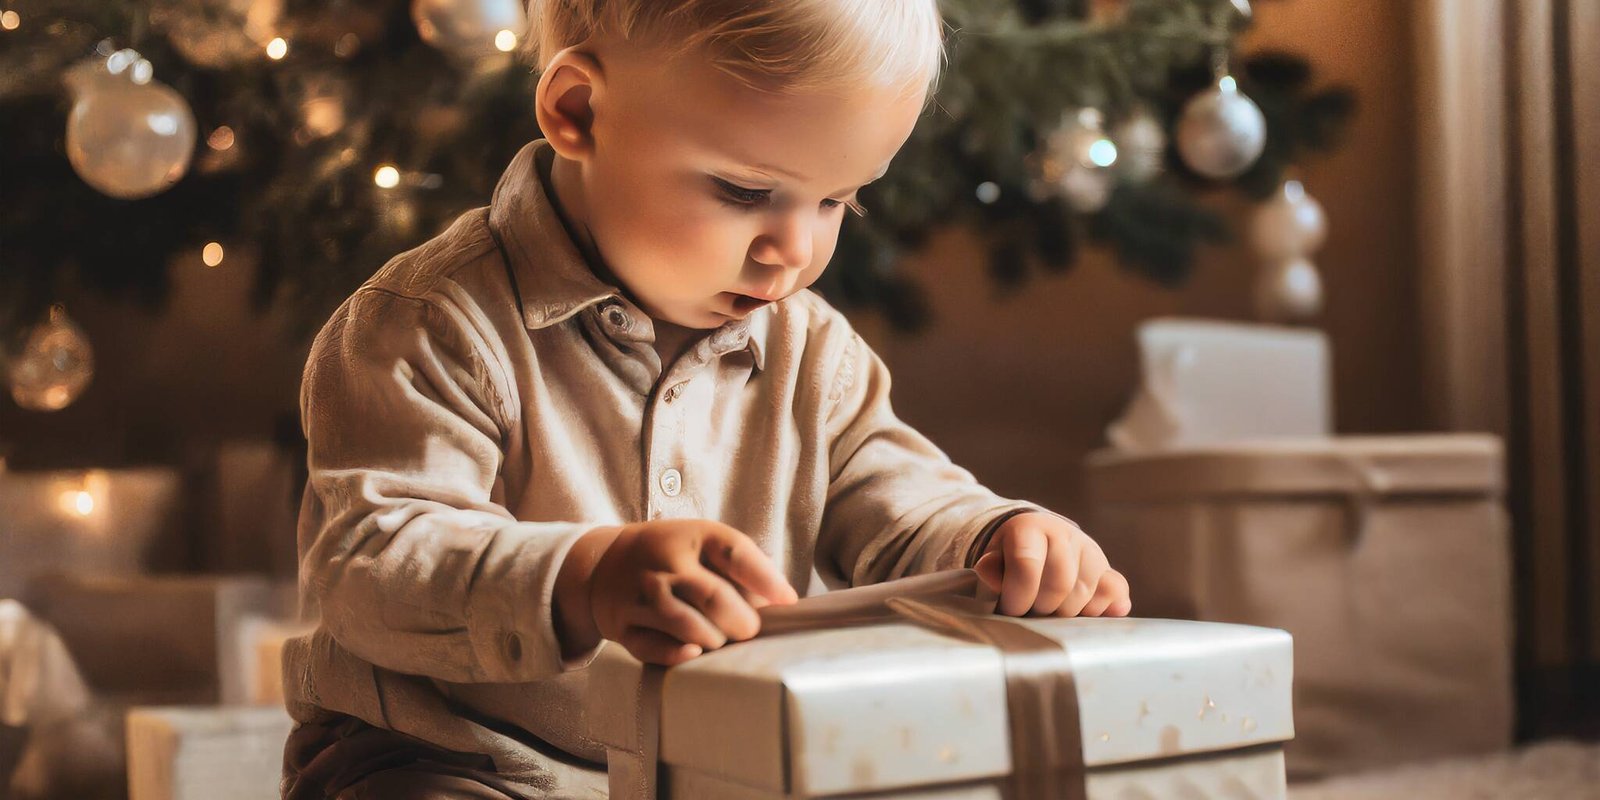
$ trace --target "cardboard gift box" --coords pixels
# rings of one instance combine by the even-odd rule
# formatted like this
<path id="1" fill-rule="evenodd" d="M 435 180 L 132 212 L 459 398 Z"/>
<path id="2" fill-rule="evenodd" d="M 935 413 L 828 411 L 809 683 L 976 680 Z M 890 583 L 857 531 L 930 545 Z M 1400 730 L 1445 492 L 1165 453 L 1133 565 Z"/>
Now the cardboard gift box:
<path id="1" fill-rule="evenodd" d="M 825 595 L 790 607 L 763 609 L 763 634 L 666 670 L 640 664 L 619 647 L 605 647 L 593 667 L 587 716 L 591 737 L 607 746 L 612 800 L 659 798 L 722 800 L 843 797 L 1032 798 L 1210 797 L 1283 798 L 1285 791 L 1281 744 L 1293 736 L 1291 709 L 1292 644 L 1283 631 L 1235 625 L 1144 619 L 1006 618 L 989 613 L 994 604 L 974 601 L 975 574 L 961 570 Z"/>
<path id="2" fill-rule="evenodd" d="M 1510 569 L 1500 444 L 1493 436 L 1424 435 L 1276 440 L 1185 448 L 1140 454 L 1106 451 L 1090 457 L 1091 533 L 1130 582 L 1140 614 L 1278 627 L 1295 636 L 1297 738 L 1287 751 L 1290 775 L 1311 776 L 1501 749 L 1510 743 L 1512 720 Z"/>
<path id="3" fill-rule="evenodd" d="M 280 795 L 283 748 L 293 722 L 283 708 L 261 707 L 172 706 L 133 708 L 126 716 L 129 800 L 276 800 Z"/>

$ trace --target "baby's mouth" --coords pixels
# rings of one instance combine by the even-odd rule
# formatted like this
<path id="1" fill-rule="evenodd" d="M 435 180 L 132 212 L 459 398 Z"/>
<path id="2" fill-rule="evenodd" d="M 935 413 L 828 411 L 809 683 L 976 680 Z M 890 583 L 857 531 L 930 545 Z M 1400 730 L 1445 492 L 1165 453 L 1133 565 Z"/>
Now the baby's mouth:
<path id="1" fill-rule="evenodd" d="M 771 301 L 745 295 L 741 294 L 734 294 L 733 307 L 735 312 L 741 315 L 750 313 L 770 303 Z"/>

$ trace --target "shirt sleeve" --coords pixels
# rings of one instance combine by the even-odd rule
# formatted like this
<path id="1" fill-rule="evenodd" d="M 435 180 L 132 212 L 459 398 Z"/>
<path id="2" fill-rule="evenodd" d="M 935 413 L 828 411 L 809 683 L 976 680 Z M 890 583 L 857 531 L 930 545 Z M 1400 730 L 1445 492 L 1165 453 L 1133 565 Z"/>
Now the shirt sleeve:
<path id="1" fill-rule="evenodd" d="M 979 484 L 969 472 L 955 464 L 929 440 L 896 417 L 889 402 L 890 376 L 885 365 L 858 334 L 851 331 L 836 362 L 839 366 L 826 402 L 831 403 L 826 425 L 829 438 L 830 479 L 818 543 L 816 565 L 826 581 L 859 586 L 916 574 L 972 566 L 995 526 L 1019 512 L 1041 510 L 1031 503 L 1002 498 Z"/>
<path id="2" fill-rule="evenodd" d="M 572 543 L 598 524 L 519 521 L 493 498 L 514 401 L 504 367 L 486 355 L 484 314 L 448 298 L 419 299 L 369 287 L 358 292 L 333 317 L 313 343 L 301 390 L 302 418 L 309 444 L 309 475 L 299 528 L 301 596 L 340 646 L 379 667 L 456 682 L 524 682 L 587 664 L 594 651 L 563 662 L 551 612 L 555 578 Z"/>

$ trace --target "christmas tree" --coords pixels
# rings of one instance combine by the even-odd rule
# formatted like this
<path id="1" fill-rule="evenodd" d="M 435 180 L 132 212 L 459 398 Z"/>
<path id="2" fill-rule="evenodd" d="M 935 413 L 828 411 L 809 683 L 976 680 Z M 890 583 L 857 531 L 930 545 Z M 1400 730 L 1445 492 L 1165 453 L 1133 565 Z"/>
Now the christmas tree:
<path id="1" fill-rule="evenodd" d="M 0 217 L 0 332 L 15 347 L 72 282 L 158 307 L 169 291 L 168 268 L 176 257 L 203 257 L 209 265 L 245 249 L 257 255 L 256 301 L 289 310 L 302 337 L 384 260 L 430 237 L 465 209 L 485 204 L 502 168 L 521 145 L 539 135 L 529 104 L 537 77 L 518 53 L 526 23 L 521 0 L 34 0 L 0 14 L 0 168 L 5 212 Z M 1342 88 L 1312 89 L 1308 65 L 1284 53 L 1231 62 L 1233 40 L 1251 22 L 1248 0 L 940 0 L 949 28 L 949 64 L 932 107 L 886 177 L 864 192 L 872 216 L 847 222 L 834 263 L 817 288 L 840 306 L 879 309 L 903 329 L 925 322 L 915 277 L 896 271 L 897 258 L 941 225 L 970 224 L 989 245 L 993 277 L 1002 286 L 1019 286 L 1034 270 L 1065 271 L 1084 241 L 1110 246 L 1124 265 L 1166 285 L 1184 280 L 1198 244 L 1226 239 L 1227 227 L 1199 201 L 1209 187 L 1226 185 L 1263 198 L 1279 187 L 1285 168 L 1308 151 L 1331 147 L 1354 102 Z M 52 329 L 70 342 L 70 325 Z"/>

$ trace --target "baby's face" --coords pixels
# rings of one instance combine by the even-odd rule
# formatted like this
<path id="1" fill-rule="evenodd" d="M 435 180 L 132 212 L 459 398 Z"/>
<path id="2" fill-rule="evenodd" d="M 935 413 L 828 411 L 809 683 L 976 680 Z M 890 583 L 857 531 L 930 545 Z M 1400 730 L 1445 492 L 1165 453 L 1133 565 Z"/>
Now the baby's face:
<path id="1" fill-rule="evenodd" d="M 924 104 L 923 94 L 868 89 L 831 96 L 773 94 L 756 91 L 703 63 L 685 58 L 668 65 L 625 55 L 607 60 L 607 93 L 596 103 L 593 126 L 595 151 L 583 174 L 589 230 L 603 260 L 643 309 L 654 318 L 692 328 L 713 328 L 808 287 L 822 274 L 834 251 L 840 226 L 861 187 L 879 177 L 909 136 Z"/>

